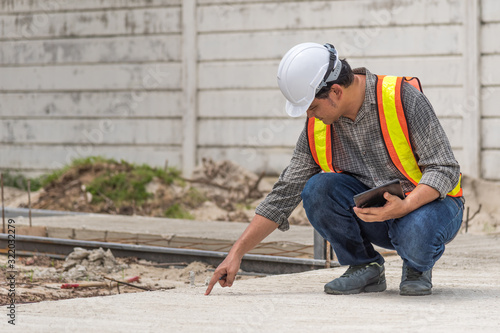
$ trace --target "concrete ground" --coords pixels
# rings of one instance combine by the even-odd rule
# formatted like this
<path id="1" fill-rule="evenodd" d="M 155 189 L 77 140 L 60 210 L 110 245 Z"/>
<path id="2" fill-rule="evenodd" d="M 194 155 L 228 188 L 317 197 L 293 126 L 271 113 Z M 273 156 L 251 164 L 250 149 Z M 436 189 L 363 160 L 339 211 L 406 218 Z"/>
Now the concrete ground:
<path id="1" fill-rule="evenodd" d="M 345 267 L 261 278 L 236 282 L 232 288 L 215 287 L 210 296 L 204 296 L 205 286 L 162 291 L 16 305 L 16 327 L 7 324 L 6 307 L 1 307 L 4 314 L 0 316 L 0 331 L 7 332 L 229 332 L 388 332 L 500 332 L 500 236 L 461 234 L 451 243 L 433 271 L 434 295 L 417 297 L 403 297 L 397 294 L 401 271 L 401 260 L 396 256 L 388 256 L 386 264 L 387 292 L 344 296 L 331 296 L 323 293 L 323 285 L 343 273 Z"/>

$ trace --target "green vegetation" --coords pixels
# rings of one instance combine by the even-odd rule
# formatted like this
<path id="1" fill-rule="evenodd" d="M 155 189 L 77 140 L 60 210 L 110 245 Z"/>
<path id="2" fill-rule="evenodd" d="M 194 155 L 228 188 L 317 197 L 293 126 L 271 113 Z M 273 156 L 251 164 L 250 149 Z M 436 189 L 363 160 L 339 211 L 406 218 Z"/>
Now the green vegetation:
<path id="1" fill-rule="evenodd" d="M 194 217 L 178 203 L 174 203 L 176 204 L 171 205 L 165 212 L 164 216 L 169 218 L 184 219 L 190 219 L 190 220 L 194 219 Z"/>
<path id="2" fill-rule="evenodd" d="M 23 190 L 27 190 L 27 183 L 28 179 L 32 180 L 30 186 L 32 191 L 36 191 L 43 187 L 47 186 L 57 180 L 70 169 L 76 167 L 86 166 L 90 166 L 96 163 L 118 163 L 112 159 L 106 159 L 102 157 L 98 156 L 90 157 L 79 159 L 75 159 L 72 163 L 54 171 L 48 174 L 45 174 L 35 178 L 28 178 L 23 175 L 19 174 L 13 174 L 9 171 L 3 172 L 4 178 L 4 186 L 8 186 L 18 188 Z"/>
<path id="3" fill-rule="evenodd" d="M 125 202 L 132 203 L 140 205 L 153 195 L 147 192 L 146 187 L 155 177 L 166 184 L 172 184 L 175 180 L 180 179 L 180 171 L 174 168 L 169 168 L 167 171 L 159 168 L 154 168 L 145 164 L 141 165 L 137 165 L 129 163 L 123 160 L 119 163 L 114 160 L 97 159 L 91 158 L 92 159 L 79 160 L 75 161 L 76 165 L 81 168 L 96 166 L 96 164 L 110 164 L 116 166 L 113 168 L 107 168 L 103 173 L 99 174 L 87 185 L 87 189 L 93 196 L 93 203 L 101 202 L 107 199 L 112 200 L 117 206 Z"/>
<path id="4" fill-rule="evenodd" d="M 112 199 L 114 205 L 129 204 L 139 205 L 143 203 L 153 195 L 147 192 L 146 187 L 155 177 L 166 185 L 170 185 L 175 181 L 183 185 L 180 175 L 180 171 L 174 168 L 169 168 L 166 170 L 149 166 L 145 164 L 141 165 L 137 165 L 129 163 L 123 160 L 119 162 L 113 159 L 109 159 L 99 156 L 94 156 L 80 159 L 75 159 L 72 163 L 50 173 L 39 177 L 31 179 L 31 190 L 34 191 L 58 182 L 72 180 L 68 178 L 75 178 L 79 175 L 91 170 L 95 177 L 91 179 L 89 184 L 85 184 L 88 192 L 92 193 L 92 202 L 97 203 Z M 4 185 L 27 190 L 27 184 L 28 178 L 21 175 L 14 175 L 9 172 L 4 172 Z"/>
<path id="5" fill-rule="evenodd" d="M 5 171 L 7 172 L 2 172 L 4 180 L 4 186 L 14 187 L 20 189 L 27 191 L 28 187 L 28 179 L 31 179 L 30 186 L 31 191 L 35 191 L 39 190 L 42 186 L 41 179 L 39 178 L 28 178 L 20 174 L 13 174 L 9 171 Z"/>
<path id="6" fill-rule="evenodd" d="M 91 201 L 85 203 L 87 206 L 85 211 L 108 212 L 114 213 L 127 211 L 129 212 L 150 213 L 154 211 L 155 216 L 183 219 L 194 219 L 188 210 L 199 206 L 208 199 L 202 192 L 192 187 L 183 193 L 181 197 L 172 194 L 171 190 L 167 189 L 170 184 L 185 186 L 185 182 L 181 179 L 180 171 L 174 168 L 162 169 L 149 166 L 145 164 L 139 165 L 98 156 L 94 156 L 75 160 L 72 163 L 50 173 L 31 179 L 31 190 L 35 191 L 43 187 L 50 198 L 58 198 L 55 202 L 62 206 L 56 206 L 56 209 L 64 209 L 71 206 L 82 194 L 82 190 L 91 194 Z M 26 190 L 28 178 L 6 172 L 4 176 L 5 186 L 12 186 Z M 150 183 L 155 188 L 155 195 L 148 187 Z"/>
<path id="7" fill-rule="evenodd" d="M 71 169 L 76 168 L 82 168 L 91 167 L 91 166 L 99 163 L 104 164 L 104 163 L 117 164 L 118 162 L 113 159 L 107 159 L 101 156 L 93 156 L 89 157 L 78 159 L 73 160 L 72 163 L 54 171 L 52 173 L 40 176 L 41 180 L 42 188 L 58 180 L 63 175 Z"/>

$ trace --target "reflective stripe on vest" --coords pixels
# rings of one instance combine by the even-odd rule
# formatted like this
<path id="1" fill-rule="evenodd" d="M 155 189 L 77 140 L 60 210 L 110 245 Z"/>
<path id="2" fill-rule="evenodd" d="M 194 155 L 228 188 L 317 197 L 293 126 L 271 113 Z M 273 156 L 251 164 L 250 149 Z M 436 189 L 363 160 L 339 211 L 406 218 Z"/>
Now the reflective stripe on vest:
<path id="1" fill-rule="evenodd" d="M 377 76 L 377 101 L 379 120 L 386 148 L 393 163 L 404 176 L 416 186 L 420 181 L 422 177 L 422 173 L 412 150 L 408 128 L 401 98 L 402 94 L 401 87 L 404 81 L 410 83 L 420 91 L 422 91 L 420 83 L 417 78 L 413 78 L 389 76 Z M 455 197 L 459 197 L 463 194 L 461 186 L 461 176 L 460 174 L 458 185 L 447 195 Z"/>
<path id="2" fill-rule="evenodd" d="M 316 163 L 320 166 L 323 171 L 328 172 L 337 172 L 333 166 L 332 161 L 331 134 L 331 126 L 325 125 L 321 120 L 314 118 L 308 118 L 307 130 L 308 140 L 310 145 L 310 149 L 313 157 Z"/>
<path id="3" fill-rule="evenodd" d="M 411 147 L 407 124 L 401 100 L 401 85 L 404 79 L 393 76 L 378 76 L 377 85 L 377 98 L 379 121 L 383 137 L 390 157 L 394 164 L 403 175 L 415 185 L 417 185 L 422 175 Z"/>
<path id="4" fill-rule="evenodd" d="M 411 146 L 409 131 L 401 99 L 401 85 L 405 81 L 411 84 L 420 91 L 422 91 L 419 80 L 415 78 L 387 76 L 377 76 L 377 96 L 378 114 L 383 138 L 390 157 L 393 163 L 404 176 L 416 186 L 422 178 L 422 173 L 419 167 Z M 342 172 L 335 169 L 333 165 L 331 135 L 333 125 L 326 125 L 320 120 L 313 118 L 308 118 L 307 131 L 310 149 L 314 159 L 324 172 Z M 457 186 L 447 195 L 457 197 L 462 196 L 461 179 L 461 174 Z"/>

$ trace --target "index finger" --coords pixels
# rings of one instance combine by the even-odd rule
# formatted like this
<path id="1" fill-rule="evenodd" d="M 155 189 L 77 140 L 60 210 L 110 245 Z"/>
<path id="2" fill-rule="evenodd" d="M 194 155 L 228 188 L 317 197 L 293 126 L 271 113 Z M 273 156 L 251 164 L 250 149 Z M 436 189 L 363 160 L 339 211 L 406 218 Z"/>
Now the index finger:
<path id="1" fill-rule="evenodd" d="M 205 295 L 209 295 L 211 292 L 215 284 L 225 275 L 227 274 L 223 273 L 220 273 L 214 272 L 214 273 L 211 279 L 205 292 Z"/>

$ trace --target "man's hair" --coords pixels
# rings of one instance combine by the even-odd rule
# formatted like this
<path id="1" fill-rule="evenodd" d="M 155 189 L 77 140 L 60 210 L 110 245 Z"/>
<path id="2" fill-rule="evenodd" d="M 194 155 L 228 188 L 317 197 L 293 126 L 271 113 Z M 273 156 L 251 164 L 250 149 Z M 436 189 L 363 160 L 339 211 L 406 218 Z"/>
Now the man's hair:
<path id="1" fill-rule="evenodd" d="M 324 99 L 328 97 L 331 88 L 333 84 L 337 84 L 346 88 L 350 86 L 354 80 L 354 74 L 349 64 L 345 59 L 341 59 L 342 68 L 338 78 L 335 80 L 330 82 L 317 93 L 315 97 L 319 99 Z"/>

